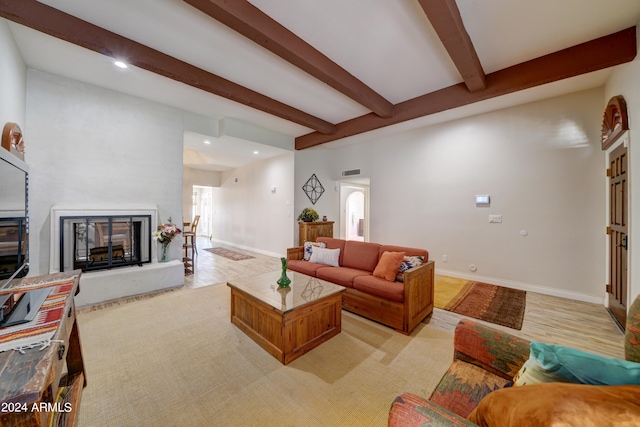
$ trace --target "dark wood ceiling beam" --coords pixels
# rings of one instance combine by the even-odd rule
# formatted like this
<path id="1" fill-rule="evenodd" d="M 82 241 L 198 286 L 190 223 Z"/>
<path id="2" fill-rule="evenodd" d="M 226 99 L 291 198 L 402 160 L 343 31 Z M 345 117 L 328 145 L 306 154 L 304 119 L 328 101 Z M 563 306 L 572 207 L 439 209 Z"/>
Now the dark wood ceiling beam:
<path id="1" fill-rule="evenodd" d="M 34 0 L 0 0 L 0 16 L 17 23 L 101 54 L 126 61 L 132 65 L 202 90 L 268 113 L 312 129 L 323 134 L 335 133 L 335 126 L 331 123 L 311 115 L 185 62 L 109 31 Z"/>
<path id="2" fill-rule="evenodd" d="M 393 104 L 299 37 L 246 0 L 182 0 L 265 48 L 369 109 L 379 116 L 388 118 L 393 116 Z"/>
<path id="3" fill-rule="evenodd" d="M 637 54 L 636 37 L 636 27 L 628 29 L 529 61 L 486 75 L 487 89 L 470 93 L 463 83 L 445 88 L 395 105 L 395 116 L 390 119 L 383 119 L 371 114 L 362 116 L 337 124 L 337 132 L 330 136 L 312 133 L 298 137 L 295 141 L 295 149 L 303 149 L 410 120 L 496 97 L 611 67 L 632 61 Z"/>
<path id="4" fill-rule="evenodd" d="M 455 0 L 419 0 L 419 2 L 440 39 L 468 88 L 470 92 L 486 89 L 485 74 L 470 37 L 465 28 Z"/>

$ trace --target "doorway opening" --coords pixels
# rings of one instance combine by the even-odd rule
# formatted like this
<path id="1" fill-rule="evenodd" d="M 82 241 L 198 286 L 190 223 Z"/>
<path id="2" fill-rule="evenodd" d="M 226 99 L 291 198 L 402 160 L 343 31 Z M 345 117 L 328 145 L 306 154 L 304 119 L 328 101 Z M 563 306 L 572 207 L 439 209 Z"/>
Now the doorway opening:
<path id="1" fill-rule="evenodd" d="M 350 182 L 340 182 L 340 238 L 347 240 L 365 241 L 369 241 L 369 178 L 360 180 L 356 183 Z"/>
<path id="2" fill-rule="evenodd" d="M 212 221 L 213 213 L 213 187 L 201 186 L 194 186 L 192 188 L 192 215 L 190 221 L 197 215 L 200 215 L 200 219 L 196 230 L 197 236 L 205 236 L 211 239 L 213 232 L 213 225 Z"/>

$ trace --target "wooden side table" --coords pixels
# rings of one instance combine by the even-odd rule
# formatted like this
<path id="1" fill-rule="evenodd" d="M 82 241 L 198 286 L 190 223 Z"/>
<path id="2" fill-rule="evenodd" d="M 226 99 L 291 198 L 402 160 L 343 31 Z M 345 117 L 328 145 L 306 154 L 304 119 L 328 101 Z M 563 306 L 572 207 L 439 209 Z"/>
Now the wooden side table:
<path id="1" fill-rule="evenodd" d="M 79 292 L 80 269 L 74 271 L 21 279 L 17 286 L 32 284 L 36 286 L 49 283 L 58 282 L 74 277 L 73 286 L 64 304 L 62 317 L 48 347 L 26 349 L 21 352 L 16 350 L 0 352 L 0 426 L 49 426 L 55 417 L 55 425 L 76 426 L 83 388 L 86 384 L 84 367 L 73 296 Z M 63 397 L 61 392 L 65 391 L 69 387 L 67 394 Z"/>
<path id="2" fill-rule="evenodd" d="M 334 221 L 322 221 L 304 222 L 300 221 L 302 222 L 298 222 L 299 226 L 299 246 L 303 246 L 305 241 L 315 241 L 319 237 L 333 237 L 333 229 Z"/>

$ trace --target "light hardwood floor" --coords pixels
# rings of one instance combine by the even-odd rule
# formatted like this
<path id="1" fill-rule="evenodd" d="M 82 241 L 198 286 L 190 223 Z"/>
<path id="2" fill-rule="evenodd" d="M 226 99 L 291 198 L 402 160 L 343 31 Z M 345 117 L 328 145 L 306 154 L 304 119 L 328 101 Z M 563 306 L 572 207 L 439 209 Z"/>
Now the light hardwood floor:
<path id="1" fill-rule="evenodd" d="M 622 358 L 624 353 L 623 334 L 602 305 L 587 303 L 528 292 L 523 326 L 521 331 L 486 323 L 493 327 L 504 330 L 527 339 L 569 346 L 611 357 Z M 281 269 L 280 259 L 231 247 L 228 248 L 256 257 L 248 260 L 234 261 L 213 254 L 203 249 L 214 246 L 207 238 L 198 238 L 197 244 L 199 249 L 194 262 L 194 274 L 185 276 L 185 287 L 197 287 L 226 282 L 235 278 Z M 439 309 L 435 309 L 433 314 L 423 322 L 435 327 L 453 332 L 457 323 L 462 316 Z"/>

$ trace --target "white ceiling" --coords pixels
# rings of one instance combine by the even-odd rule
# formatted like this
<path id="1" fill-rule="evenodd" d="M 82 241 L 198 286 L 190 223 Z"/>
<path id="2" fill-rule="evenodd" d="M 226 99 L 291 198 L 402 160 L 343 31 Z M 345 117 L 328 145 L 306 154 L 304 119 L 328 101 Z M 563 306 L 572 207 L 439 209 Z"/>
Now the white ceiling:
<path id="1" fill-rule="evenodd" d="M 369 113 L 368 109 L 180 0 L 41 0 L 41 2 L 203 69 L 332 123 L 339 123 Z M 394 104 L 462 82 L 461 78 L 417 0 L 248 0 L 254 5 L 303 39 Z M 556 51 L 631 27 L 640 21 L 640 0 L 457 0 L 458 8 L 486 74 Z M 308 128 L 134 67 L 124 70 L 113 67 L 110 58 L 11 22 L 10 27 L 27 66 L 44 71 L 162 103 L 217 120 L 227 117 L 294 138 L 313 131 Z M 609 73 L 600 71 L 430 116 L 349 138 L 353 141 L 374 137 L 382 133 L 415 127 L 601 85 Z M 185 165 L 214 170 L 224 170 L 284 152 L 281 148 L 260 147 L 258 143 L 222 135 L 206 148 L 201 140 L 207 136 L 186 132 L 185 137 Z M 337 141 L 326 146 L 334 146 L 348 141 Z M 255 149 L 265 154 L 252 155 Z"/>

